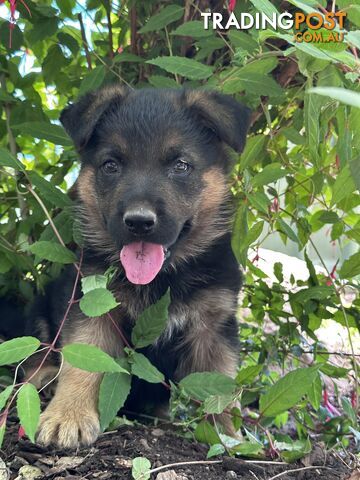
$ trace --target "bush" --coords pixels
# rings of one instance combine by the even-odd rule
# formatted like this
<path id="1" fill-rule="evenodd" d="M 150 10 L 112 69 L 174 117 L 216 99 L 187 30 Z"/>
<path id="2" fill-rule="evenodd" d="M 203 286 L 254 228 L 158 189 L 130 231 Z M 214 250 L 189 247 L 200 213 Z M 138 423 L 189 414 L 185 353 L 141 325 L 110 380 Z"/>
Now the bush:
<path id="1" fill-rule="evenodd" d="M 235 380 L 216 373 L 191 374 L 172 388 L 172 413 L 188 412 L 183 424 L 194 428 L 196 438 L 211 445 L 209 457 L 223 452 L 258 457 L 277 454 L 289 462 L 311 451 L 311 440 L 320 438 L 330 445 L 348 446 L 352 438 L 359 442 L 360 434 L 357 421 L 359 356 L 351 334 L 360 327 L 359 300 L 360 251 L 353 248 L 360 239 L 359 203 L 360 173 L 360 107 L 358 50 L 359 46 L 359 8 L 341 0 L 336 4 L 347 11 L 345 42 L 335 43 L 295 43 L 292 32 L 204 30 L 198 2 L 128 2 L 118 6 L 105 0 L 88 0 L 85 9 L 73 0 L 45 1 L 41 4 L 30 1 L 16 4 L 20 15 L 16 25 L 0 22 L 0 102 L 2 114 L 0 118 L 0 293 L 26 305 L 59 273 L 63 265 L 77 260 L 68 247 L 80 239 L 72 217 L 72 202 L 65 192 L 73 182 L 79 167 L 71 142 L 57 120 L 63 107 L 79 95 L 108 83 L 121 82 L 132 87 L 211 88 L 235 96 L 253 110 L 251 130 L 245 150 L 239 158 L 235 153 L 232 186 L 236 211 L 233 235 L 233 251 L 247 275 L 241 304 L 251 311 L 241 326 L 242 366 Z M 101 424 L 107 428 L 130 389 L 129 372 L 154 383 L 166 380 L 136 349 L 152 342 L 164 328 L 169 300 L 168 293 L 160 303 L 142 314 L 132 335 L 135 350 L 129 345 L 126 361 L 118 362 L 92 346 L 65 347 L 61 353 L 67 361 L 81 368 L 105 372 L 100 394 Z M 3 438 L 9 409 L 17 399 L 18 416 L 27 435 L 33 441 L 41 407 L 37 390 L 32 385 L 15 380 L 0 393 L 0 433 Z M 286 284 L 281 262 L 274 263 L 274 282 L 258 267 L 259 248 L 276 233 L 306 260 L 308 280 L 298 282 L 293 274 Z M 116 301 L 106 287 L 112 271 L 100 276 L 83 279 L 81 308 L 89 317 L 110 311 Z M 328 319 L 343 325 L 350 347 L 348 369 L 334 365 L 333 356 L 318 339 L 317 330 Z M 22 337 L 0 345 L 0 365 L 16 364 L 34 353 L 41 345 L 36 338 Z M 221 434 L 207 419 L 229 407 L 236 397 L 243 409 L 232 409 L 234 424 L 245 428 L 246 440 L 240 443 Z M 271 13 L 280 9 L 281 0 L 244 0 L 237 2 L 235 13 L 243 11 Z M 323 381 L 346 377 L 352 385 L 352 397 L 338 395 L 333 406 Z M 316 231 L 339 247 L 332 266 L 326 262 L 314 238 Z M 291 0 L 287 5 L 289 12 L 313 10 L 315 3 L 323 13 L 326 2 Z M 357 298 L 350 304 L 341 300 L 346 289 L 351 289 Z M 323 271 L 319 274 L 309 257 L 311 249 Z M 118 396 L 109 402 L 108 388 L 115 386 Z M 281 428 L 291 419 L 294 427 L 290 435 Z M 353 249 L 349 259 L 342 253 L 349 242 Z M 158 321 L 150 332 L 145 317 Z M 303 352 L 309 353 L 311 360 L 304 366 Z M 226 8 L 220 0 L 217 8 L 226 15 Z M 196 412 L 188 408 L 195 398 Z M 268 324 L 276 325 L 268 334 Z"/>

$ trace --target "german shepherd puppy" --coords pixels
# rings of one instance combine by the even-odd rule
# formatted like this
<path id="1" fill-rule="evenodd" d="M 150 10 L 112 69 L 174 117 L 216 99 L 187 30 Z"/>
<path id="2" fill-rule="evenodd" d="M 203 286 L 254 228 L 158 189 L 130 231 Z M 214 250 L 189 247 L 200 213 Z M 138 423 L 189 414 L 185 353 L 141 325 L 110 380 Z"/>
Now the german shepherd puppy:
<path id="1" fill-rule="evenodd" d="M 238 362 L 238 329 L 235 315 L 241 280 L 238 265 L 231 248 L 229 229 L 231 225 L 231 202 L 227 180 L 230 164 L 227 145 L 241 153 L 244 146 L 249 120 L 249 110 L 228 96 L 208 91 L 147 89 L 134 91 L 118 86 L 110 86 L 84 96 L 62 112 L 61 121 L 73 141 L 81 159 L 81 170 L 75 187 L 80 221 L 85 243 L 82 271 L 86 275 L 103 272 L 111 265 L 117 265 L 120 271 L 111 288 L 120 304 L 111 314 L 129 338 L 135 321 L 144 309 L 158 300 L 170 286 L 171 298 L 167 327 L 156 343 L 142 351 L 167 378 L 176 381 L 195 371 L 217 371 L 234 376 Z M 42 415 L 38 435 L 39 443 L 70 447 L 93 444 L 100 432 L 97 405 L 101 375 L 80 370 L 65 363 L 60 374 L 55 395 Z M 87 318 L 75 303 L 61 333 L 61 345 L 77 342 L 94 344 L 116 358 L 122 355 L 123 345 L 118 333 L 106 315 L 100 318 Z M 51 338 L 56 331 L 68 301 L 76 272 L 70 271 L 54 285 L 29 328 L 34 335 L 34 328 Z M 167 394 L 164 387 L 134 380 L 131 399 L 163 401 Z"/>

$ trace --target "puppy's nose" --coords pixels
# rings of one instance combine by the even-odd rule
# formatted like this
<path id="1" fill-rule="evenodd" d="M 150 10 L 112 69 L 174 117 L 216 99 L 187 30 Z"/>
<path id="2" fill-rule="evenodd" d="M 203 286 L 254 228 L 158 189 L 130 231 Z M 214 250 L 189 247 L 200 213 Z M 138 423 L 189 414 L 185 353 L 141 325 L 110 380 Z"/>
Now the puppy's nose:
<path id="1" fill-rule="evenodd" d="M 130 232 L 139 235 L 148 234 L 153 231 L 157 220 L 156 214 L 152 210 L 145 208 L 134 208 L 126 211 L 123 217 L 123 221 L 127 228 Z"/>

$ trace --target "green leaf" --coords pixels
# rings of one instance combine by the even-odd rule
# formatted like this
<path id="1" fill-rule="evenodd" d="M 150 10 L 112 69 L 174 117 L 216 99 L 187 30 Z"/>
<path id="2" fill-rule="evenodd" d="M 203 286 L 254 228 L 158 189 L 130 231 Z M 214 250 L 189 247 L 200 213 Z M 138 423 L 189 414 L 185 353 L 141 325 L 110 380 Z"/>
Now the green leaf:
<path id="1" fill-rule="evenodd" d="M 280 217 L 277 218 L 277 223 L 279 230 L 283 233 L 291 240 L 296 243 L 300 243 L 298 238 L 297 236 L 291 227 Z"/>
<path id="2" fill-rule="evenodd" d="M 91 291 L 99 288 L 104 289 L 106 289 L 107 283 L 107 278 L 105 275 L 95 274 L 96 275 L 92 275 L 85 277 L 81 278 L 82 291 L 84 295 Z"/>
<path id="3" fill-rule="evenodd" d="M 274 274 L 277 279 L 279 283 L 283 283 L 284 279 L 283 272 L 283 266 L 280 262 L 276 262 L 274 265 Z"/>
<path id="4" fill-rule="evenodd" d="M 204 400 L 204 411 L 208 414 L 219 414 L 223 412 L 230 403 L 232 403 L 234 399 L 234 395 L 212 395 Z"/>
<path id="5" fill-rule="evenodd" d="M 55 206 L 61 208 L 72 205 L 72 202 L 69 197 L 55 186 L 49 181 L 44 178 L 34 171 L 28 171 L 27 174 L 31 182 L 34 186 L 38 188 L 44 199 L 49 201 Z"/>
<path id="6" fill-rule="evenodd" d="M 116 63 L 129 62 L 134 63 L 132 62 L 143 63 L 144 61 L 144 59 L 134 54 L 127 52 L 122 52 L 122 53 L 115 56 L 113 60 L 115 64 Z"/>
<path id="7" fill-rule="evenodd" d="M 332 191 L 331 206 L 338 204 L 342 200 L 352 193 L 356 188 L 349 165 L 345 165 L 345 166 L 337 177 L 332 187 Z"/>
<path id="8" fill-rule="evenodd" d="M 148 78 L 149 83 L 153 86 L 157 88 L 181 88 L 181 86 L 172 78 L 164 76 L 158 75 L 153 75 Z"/>
<path id="9" fill-rule="evenodd" d="M 238 262 L 244 267 L 246 266 L 247 257 L 246 252 L 247 254 L 246 248 L 242 250 L 242 245 L 243 237 L 247 235 L 248 229 L 247 217 L 248 213 L 248 206 L 242 202 L 239 206 L 237 210 L 232 234 L 231 243 L 232 249 L 235 255 Z"/>
<path id="10" fill-rule="evenodd" d="M 0 427 L 0 448 L 2 447 L 5 433 L 6 427 L 6 422 L 4 422 Z"/>
<path id="11" fill-rule="evenodd" d="M 246 249 L 250 246 L 258 239 L 262 232 L 263 231 L 264 223 L 265 222 L 261 221 L 253 225 L 246 235 L 244 235 L 240 245 L 241 250 L 245 250 Z"/>
<path id="12" fill-rule="evenodd" d="M 266 146 L 268 139 L 265 135 L 258 135 L 251 137 L 247 140 L 245 148 L 241 156 L 239 166 L 240 172 L 252 165 L 259 160 L 260 156 L 266 154 Z"/>
<path id="13" fill-rule="evenodd" d="M 322 385 L 321 378 L 319 374 L 317 374 L 312 384 L 307 393 L 308 399 L 312 406 L 316 411 L 319 410 L 321 404 L 322 394 Z"/>
<path id="14" fill-rule="evenodd" d="M 205 30 L 203 21 L 195 20 L 193 21 L 189 21 L 184 23 L 178 27 L 175 31 L 171 32 L 171 35 L 175 35 L 188 36 L 195 38 L 200 38 L 212 36 L 213 34 L 212 30 Z"/>
<path id="15" fill-rule="evenodd" d="M 62 126 L 49 123 L 47 122 L 35 121 L 21 124 L 14 125 L 12 128 L 17 131 L 21 135 L 26 134 L 39 139 L 43 139 L 55 144 L 55 145 L 68 146 L 72 146 L 72 141 L 65 131 Z"/>
<path id="16" fill-rule="evenodd" d="M 96 288 L 89 291 L 81 298 L 80 303 L 80 308 L 84 314 L 90 317 L 97 317 L 102 315 L 108 312 L 114 308 L 119 305 L 114 296 L 110 291 L 105 288 Z"/>
<path id="17" fill-rule="evenodd" d="M 310 157 L 314 164 L 317 165 L 319 161 L 319 154 L 320 130 L 320 118 L 321 106 L 323 103 L 321 99 L 314 95 L 310 94 L 305 96 L 304 106 L 305 122 L 305 128 L 306 132 L 307 144 L 309 149 Z M 310 80 L 308 80 L 308 84 L 312 84 Z"/>
<path id="18" fill-rule="evenodd" d="M 269 0 L 250 0 L 251 2 L 258 11 L 270 17 L 275 13 L 275 14 L 279 15 L 279 11 L 272 4 Z"/>
<path id="19" fill-rule="evenodd" d="M 278 97 L 284 94 L 282 89 L 270 75 L 260 75 L 254 72 L 244 72 L 240 68 L 237 73 L 228 78 L 223 81 L 223 93 L 232 94 L 243 91 L 259 96 L 267 95 L 265 96 Z M 266 85 L 266 93 L 264 90 L 264 85 Z"/>
<path id="20" fill-rule="evenodd" d="M 132 460 L 132 476 L 134 480 L 149 480 L 150 478 L 151 463 L 150 462 L 147 458 L 143 457 L 137 457 Z"/>
<path id="21" fill-rule="evenodd" d="M 176 5 L 169 5 L 165 7 L 162 7 L 160 13 L 157 14 L 151 17 L 143 27 L 139 31 L 139 33 L 145 33 L 153 31 L 157 31 L 165 27 L 171 23 L 178 20 L 182 17 L 184 12 L 184 8 L 180 6 Z"/>
<path id="22" fill-rule="evenodd" d="M 0 344 L 0 365 L 7 365 L 18 362 L 30 356 L 37 350 L 40 345 L 40 341 L 36 338 L 31 336 L 24 336 L 9 340 L 4 342 Z"/>
<path id="23" fill-rule="evenodd" d="M 360 191 L 360 167 L 359 169 L 360 161 L 360 155 L 359 157 L 352 159 L 349 163 L 350 170 L 357 189 L 358 190 Z"/>
<path id="24" fill-rule="evenodd" d="M 236 383 L 239 385 L 247 385 L 253 382 L 253 381 L 263 369 L 263 365 L 253 365 L 245 368 L 241 368 L 237 375 L 236 379 Z"/>
<path id="25" fill-rule="evenodd" d="M 3 148 L 0 148 L 0 166 L 9 167 L 16 169 L 14 170 L 24 171 L 25 169 L 24 165 L 15 157 L 7 150 Z"/>
<path id="26" fill-rule="evenodd" d="M 73 263 L 77 261 L 76 255 L 65 247 L 58 243 L 53 242 L 49 241 L 38 241 L 28 247 L 29 251 L 37 256 L 41 259 L 64 264 L 68 264 Z"/>
<path id="27" fill-rule="evenodd" d="M 99 398 L 99 402 L 100 424 L 103 432 L 108 427 L 119 411 L 123 406 L 130 392 L 131 386 L 131 376 L 123 373 L 106 373 L 103 378 L 100 387 Z"/>
<path id="28" fill-rule="evenodd" d="M 129 372 L 123 368 L 109 355 L 94 345 L 79 343 L 75 343 L 64 346 L 62 350 L 65 360 L 73 366 L 80 369 L 91 372 L 107 372 L 114 373 L 116 372 L 129 374 Z"/>
<path id="29" fill-rule="evenodd" d="M 229 395 L 233 394 L 236 388 L 236 383 L 234 379 L 224 374 L 216 372 L 198 372 L 188 375 L 179 382 L 179 386 L 190 396 L 202 401 L 213 395 Z"/>
<path id="30" fill-rule="evenodd" d="M 162 56 L 145 62 L 157 66 L 171 73 L 180 75 L 190 79 L 199 80 L 209 78 L 212 74 L 212 69 L 211 67 L 198 62 L 195 60 L 184 57 L 174 56 Z"/>
<path id="31" fill-rule="evenodd" d="M 271 417 L 275 416 L 283 412 L 296 405 L 308 391 L 310 389 L 315 378 L 318 373 L 316 368 L 312 368 L 301 368 L 294 371 L 290 372 L 270 387 L 266 393 L 260 396 L 260 412 L 262 416 Z"/>
<path id="32" fill-rule="evenodd" d="M 254 188 L 263 186 L 272 183 L 285 176 L 289 172 L 285 169 L 283 169 L 279 163 L 273 163 L 264 167 L 262 171 L 258 173 L 252 178 L 251 183 Z"/>
<path id="33" fill-rule="evenodd" d="M 231 448 L 231 453 L 247 457 L 257 457 L 264 453 L 263 451 L 263 447 L 261 444 L 254 442 L 244 441 L 235 446 Z"/>
<path id="34" fill-rule="evenodd" d="M 79 95 L 83 95 L 88 92 L 99 88 L 102 84 L 105 78 L 106 73 L 106 69 L 104 65 L 101 65 L 90 71 L 83 79 L 80 85 L 79 91 Z"/>
<path id="35" fill-rule="evenodd" d="M 221 442 L 219 437 L 214 427 L 208 421 L 204 420 L 202 420 L 197 426 L 194 433 L 195 437 L 199 442 L 206 443 L 212 445 L 213 445 L 217 444 Z"/>
<path id="36" fill-rule="evenodd" d="M 160 300 L 146 309 L 139 317 L 136 321 L 136 323 L 132 331 L 132 342 L 135 348 L 143 348 L 153 343 L 161 334 L 164 330 L 168 319 L 168 310 L 171 301 L 170 294 L 170 290 L 168 289 L 164 296 L 160 298 Z"/>
<path id="37" fill-rule="evenodd" d="M 34 385 L 27 383 L 22 386 L 19 391 L 17 398 L 17 411 L 20 422 L 26 434 L 33 443 L 35 442 L 35 434 L 39 423 L 40 415 L 40 400 L 39 395 Z"/>
<path id="38" fill-rule="evenodd" d="M 344 279 L 349 279 L 354 277 L 358 275 L 360 275 L 360 251 L 351 256 L 349 259 L 345 260 L 341 267 L 339 271 L 339 276 Z"/>
<path id="39" fill-rule="evenodd" d="M 301 303 L 305 303 L 310 300 L 323 300 L 328 298 L 335 293 L 333 287 L 322 285 L 312 287 L 303 289 L 291 295 L 291 300 Z"/>
<path id="40" fill-rule="evenodd" d="M 274 447 L 280 451 L 281 458 L 287 462 L 293 462 L 301 458 L 310 453 L 312 449 L 312 445 L 310 439 L 308 438 L 305 440 L 299 440 L 291 441 L 291 443 L 275 441 Z"/>
<path id="41" fill-rule="evenodd" d="M 130 352 L 128 359 L 131 366 L 131 373 L 141 379 L 145 380 L 150 383 L 160 383 L 165 381 L 165 377 L 143 354 L 136 352 Z"/>
<path id="42" fill-rule="evenodd" d="M 268 208 L 270 204 L 270 201 L 266 194 L 262 192 L 257 192 L 255 193 L 249 194 L 248 193 L 247 198 L 250 204 L 259 211 L 265 214 L 268 214 Z"/>
<path id="43" fill-rule="evenodd" d="M 222 444 L 218 443 L 211 446 L 208 451 L 207 456 L 206 458 L 209 459 L 213 457 L 221 455 L 224 453 L 225 453 L 225 448 Z"/>
<path id="44" fill-rule="evenodd" d="M 341 399 L 341 403 L 344 411 L 347 416 L 351 421 L 352 425 L 355 427 L 357 427 L 357 418 L 356 413 L 349 399 L 345 397 L 342 397 Z"/>
<path id="45" fill-rule="evenodd" d="M 309 89 L 308 89 L 306 93 L 314 93 L 323 96 L 329 97 L 333 99 L 354 107 L 360 108 L 360 93 L 348 89 L 336 87 L 314 87 Z"/>
<path id="46" fill-rule="evenodd" d="M 0 411 L 3 409 L 12 392 L 14 388 L 13 385 L 8 385 L 0 394 Z"/>

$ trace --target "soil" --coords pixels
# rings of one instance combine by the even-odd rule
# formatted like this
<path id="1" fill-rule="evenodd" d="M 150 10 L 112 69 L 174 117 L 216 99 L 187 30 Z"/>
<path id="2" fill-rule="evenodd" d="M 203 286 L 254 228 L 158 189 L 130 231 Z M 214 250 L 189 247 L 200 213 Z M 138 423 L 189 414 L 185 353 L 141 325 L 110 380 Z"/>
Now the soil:
<path id="1" fill-rule="evenodd" d="M 152 469 L 174 463 L 204 461 L 201 465 L 191 464 L 168 467 L 151 474 L 151 480 L 228 480 L 232 479 L 255 480 L 270 480 L 276 477 L 282 480 L 335 480 L 343 479 L 360 480 L 360 470 L 355 470 L 355 456 L 349 454 L 348 458 L 341 457 L 337 454 L 325 453 L 323 448 L 317 447 L 309 457 L 291 465 L 266 463 L 247 462 L 242 459 L 225 457 L 212 459 L 219 463 L 206 463 L 207 446 L 192 442 L 161 426 L 161 428 L 142 425 L 122 425 L 117 431 L 104 433 L 91 448 L 84 448 L 73 451 L 55 450 L 35 445 L 24 439 L 18 439 L 18 425 L 11 423 L 6 435 L 1 456 L 8 470 L 6 476 L 2 476 L 4 472 L 4 463 L 0 471 L 0 480 L 44 479 L 57 480 L 64 478 L 71 480 L 95 479 L 106 480 L 131 480 L 131 459 L 142 455 L 150 460 Z M 324 468 L 307 468 L 318 464 Z"/>

